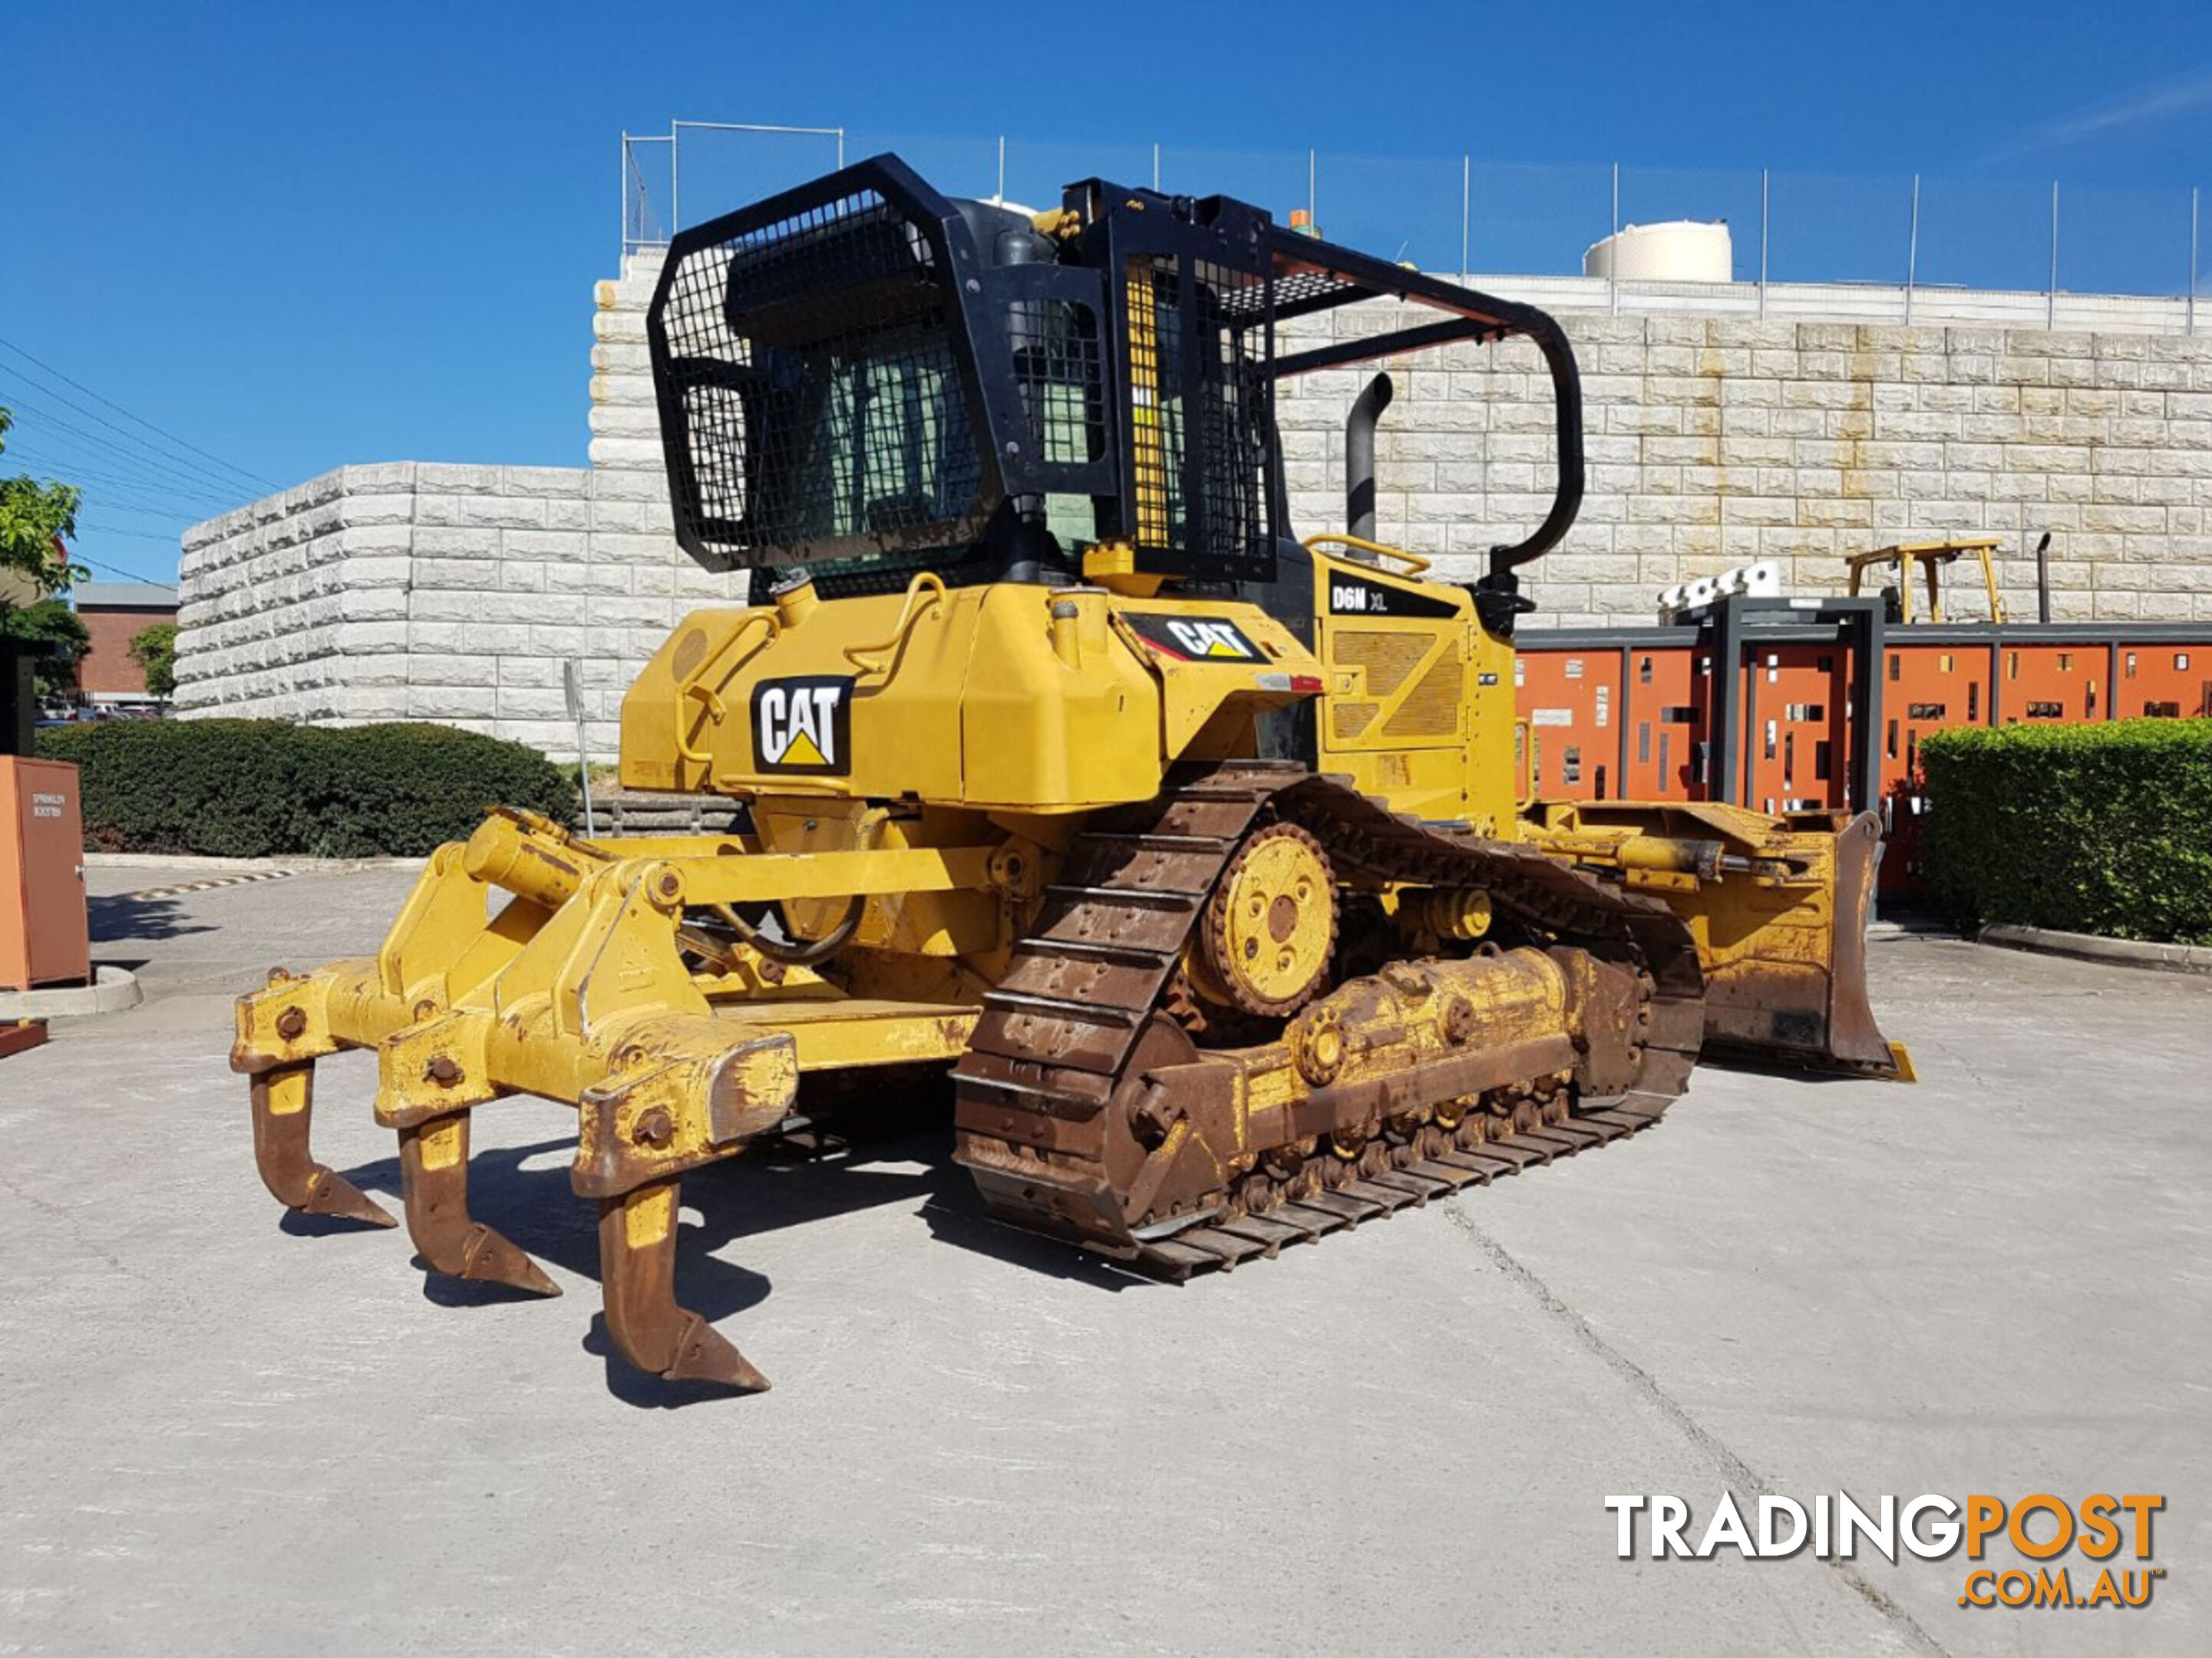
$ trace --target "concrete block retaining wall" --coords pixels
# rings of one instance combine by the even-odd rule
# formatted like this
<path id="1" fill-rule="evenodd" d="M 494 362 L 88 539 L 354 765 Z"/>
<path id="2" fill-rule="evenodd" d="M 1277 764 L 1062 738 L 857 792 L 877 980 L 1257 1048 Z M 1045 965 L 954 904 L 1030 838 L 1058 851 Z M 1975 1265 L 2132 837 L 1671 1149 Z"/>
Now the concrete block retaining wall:
<path id="1" fill-rule="evenodd" d="M 1681 295 L 1656 295 L 1643 313 L 1566 308 L 1586 295 L 1499 281 L 1501 293 L 1558 304 L 1583 368 L 1589 491 L 1572 535 L 1532 572 L 1540 624 L 1647 621 L 1660 586 L 1763 558 L 1781 564 L 1789 592 L 1838 591 L 1845 552 L 1948 532 L 1990 532 L 2008 541 L 2001 568 L 2015 616 L 2033 615 L 2031 545 L 2051 531 L 2055 616 L 2085 619 L 2212 619 L 2212 336 L 2177 332 L 2162 311 L 2083 332 L 1967 319 L 1920 325 L 1797 316 L 1781 289 L 1767 318 L 1743 314 L 1732 289 L 1711 315 L 1686 313 Z M 178 705 L 185 714 L 265 714 L 333 723 L 397 718 L 441 720 L 572 755 L 576 738 L 563 706 L 562 661 L 580 663 L 594 756 L 613 754 L 621 690 L 687 608 L 738 599 L 745 579 L 702 573 L 673 545 L 642 321 L 659 261 L 648 252 L 595 290 L 588 468 L 397 464 L 346 467 L 193 528 L 185 538 Z M 1455 346 L 1391 365 L 1398 394 L 1382 426 L 1377 524 L 1382 538 L 1437 556 L 1443 574 L 1471 579 L 1489 545 L 1521 536 L 1548 505 L 1553 448 L 1550 387 L 1532 348 Z M 1285 383 L 1279 405 L 1297 526 L 1304 532 L 1342 527 L 1344 414 L 1369 370 L 1341 370 Z M 1297 325 L 1291 334 L 1379 332 L 1395 307 L 1374 305 Z M 1954 295 L 1943 314 L 1972 315 Z"/>

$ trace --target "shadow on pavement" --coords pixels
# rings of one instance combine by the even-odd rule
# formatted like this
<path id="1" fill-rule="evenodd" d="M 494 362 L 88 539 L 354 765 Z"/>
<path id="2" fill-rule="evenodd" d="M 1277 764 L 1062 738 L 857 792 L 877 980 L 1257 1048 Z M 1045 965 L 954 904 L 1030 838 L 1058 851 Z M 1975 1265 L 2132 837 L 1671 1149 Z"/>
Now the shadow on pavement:
<path id="1" fill-rule="evenodd" d="M 91 939 L 95 944 L 154 939 L 165 939 L 216 931 L 213 925 L 186 921 L 178 901 L 173 898 L 146 898 L 128 896 L 92 896 L 88 901 Z"/>
<path id="2" fill-rule="evenodd" d="M 886 1205 L 922 1201 L 921 1212 L 936 1243 L 949 1244 L 1067 1280 L 1112 1290 L 1152 1283 L 1068 1245 L 991 1222 L 965 1173 L 951 1162 L 948 1125 L 857 1138 L 844 1157 L 808 1157 L 768 1145 L 754 1154 L 691 1173 L 683 1182 L 683 1206 L 700 1218 L 680 1226 L 676 1273 L 678 1302 L 717 1325 L 757 1305 L 772 1291 L 768 1277 L 720 1254 L 749 1237 Z M 596 1283 L 599 1270 L 594 1208 L 573 1195 L 565 1155 L 574 1142 L 560 1139 L 476 1151 L 470 1160 L 470 1213 L 535 1257 Z M 616 1355 L 596 1311 L 584 1348 L 605 1360 L 610 1393 L 640 1408 L 671 1408 L 728 1396 L 726 1390 L 696 1383 L 673 1383 L 635 1370 Z M 427 1272 L 417 1256 L 426 1299 L 446 1308 L 495 1305 L 532 1297 L 502 1286 L 473 1283 Z M 401 1214 L 399 1163 L 396 1154 L 339 1172 Z M 378 1229 L 284 1210 L 278 1228 L 296 1236 L 322 1236 Z"/>

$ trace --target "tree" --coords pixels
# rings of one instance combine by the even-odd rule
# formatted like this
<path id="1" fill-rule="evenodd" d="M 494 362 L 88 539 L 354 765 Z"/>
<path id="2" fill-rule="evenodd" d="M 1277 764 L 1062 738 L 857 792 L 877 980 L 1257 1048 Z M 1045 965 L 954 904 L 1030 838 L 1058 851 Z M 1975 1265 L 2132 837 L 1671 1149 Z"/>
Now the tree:
<path id="1" fill-rule="evenodd" d="M 51 597 L 0 613 L 0 632 L 13 639 L 54 647 L 54 653 L 33 658 L 33 670 L 40 695 L 54 695 L 68 690 L 74 685 L 77 662 L 90 647 L 91 639 L 83 622 L 63 600 Z"/>
<path id="2" fill-rule="evenodd" d="M 34 658 L 33 677 L 41 695 L 65 691 L 74 683 L 76 663 L 90 645 L 83 623 L 67 605 L 52 597 L 87 573 L 67 560 L 64 543 L 75 535 L 75 516 L 82 495 L 75 487 L 57 483 L 41 483 L 26 474 L 0 478 L 0 637 L 60 647 L 59 654 Z M 5 434 L 13 424 L 12 412 L 0 406 L 0 452 L 5 452 Z M 27 604 L 15 602 L 26 586 L 36 597 Z"/>
<path id="3" fill-rule="evenodd" d="M 68 484 L 40 482 L 25 474 L 0 480 L 0 570 L 27 577 L 45 592 L 60 592 L 85 574 L 63 556 L 62 545 L 76 535 L 75 515 L 81 501 L 81 491 Z M 5 452 L 5 434 L 14 423 L 11 411 L 0 406 L 0 453 Z"/>
<path id="4" fill-rule="evenodd" d="M 152 624 L 135 635 L 127 647 L 130 654 L 143 668 L 148 694 L 165 699 L 173 695 L 175 686 L 175 661 L 177 624 L 172 622 Z"/>

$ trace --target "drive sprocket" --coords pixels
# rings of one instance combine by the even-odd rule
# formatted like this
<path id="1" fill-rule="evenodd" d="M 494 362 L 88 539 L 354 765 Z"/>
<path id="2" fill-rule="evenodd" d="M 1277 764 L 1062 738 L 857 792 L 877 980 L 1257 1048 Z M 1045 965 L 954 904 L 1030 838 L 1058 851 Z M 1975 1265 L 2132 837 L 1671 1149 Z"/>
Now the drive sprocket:
<path id="1" fill-rule="evenodd" d="M 1191 981 L 1202 996 L 1252 1016 L 1279 1019 L 1296 1013 L 1327 986 L 1336 942 L 1338 915 L 1335 876 L 1318 839 L 1297 824 L 1277 821 L 1251 833 L 1223 872 L 1203 913 L 1191 953 Z"/>

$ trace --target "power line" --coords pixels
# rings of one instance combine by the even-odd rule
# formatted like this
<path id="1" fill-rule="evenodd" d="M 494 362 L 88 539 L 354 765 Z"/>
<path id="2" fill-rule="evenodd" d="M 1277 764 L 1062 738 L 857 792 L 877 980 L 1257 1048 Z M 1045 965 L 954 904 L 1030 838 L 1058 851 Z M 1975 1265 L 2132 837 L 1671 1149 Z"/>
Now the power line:
<path id="1" fill-rule="evenodd" d="M 71 423 L 42 404 L 15 393 L 6 393 L 10 406 L 37 416 L 42 432 L 47 426 L 70 435 L 79 446 L 115 463 L 149 468 L 177 483 L 232 494 L 246 487 L 188 461 L 166 455 L 140 442 L 137 448 L 128 448 L 112 439 Z M 33 386 L 43 396 L 51 395 L 47 388 Z"/>
<path id="2" fill-rule="evenodd" d="M 198 456 L 271 491 L 283 487 L 193 445 L 100 394 L 8 340 L 0 337 L 0 347 L 23 359 L 107 407 Z"/>
<path id="3" fill-rule="evenodd" d="M 177 500 L 215 504 L 218 513 L 231 510 L 230 497 L 214 495 L 203 489 L 168 484 L 155 479 L 113 472 L 72 459 L 60 459 L 38 452 L 25 454 L 12 446 L 6 452 L 28 467 L 59 475 L 55 480 L 73 484 L 82 479 L 126 489 L 149 498 L 167 497 Z"/>
<path id="4" fill-rule="evenodd" d="M 90 504 L 99 511 L 151 517 L 185 525 L 198 521 L 188 513 L 166 508 L 130 505 L 118 501 L 102 499 Z"/>
<path id="5" fill-rule="evenodd" d="M 31 410 L 45 422 L 63 432 L 72 434 L 83 444 L 112 460 L 128 465 L 147 466 L 177 483 L 191 486 L 212 485 L 222 490 L 236 490 L 240 486 L 202 471 L 184 471 L 181 466 L 151 455 L 142 456 L 119 447 L 113 441 L 87 432 L 52 414 L 41 405 L 17 398 L 14 406 Z"/>
<path id="6" fill-rule="evenodd" d="M 149 531 L 125 528 L 107 525 L 94 524 L 88 526 L 80 525 L 81 532 L 88 527 L 91 533 L 126 537 L 158 542 L 174 546 L 179 545 L 179 537 L 175 535 L 162 535 Z"/>
<path id="7" fill-rule="evenodd" d="M 157 580 L 100 561 L 72 553 L 73 562 L 106 571 L 112 574 L 125 577 L 131 580 L 146 585 L 177 589 L 178 583 Z"/>
<path id="8" fill-rule="evenodd" d="M 120 502 L 165 510 L 178 517 L 196 521 L 231 510 L 227 507 L 211 504 L 216 498 L 188 494 L 161 484 L 74 465 L 56 465 L 42 458 L 32 463 L 42 470 L 65 472 L 68 486 L 78 489 L 88 506 Z"/>

